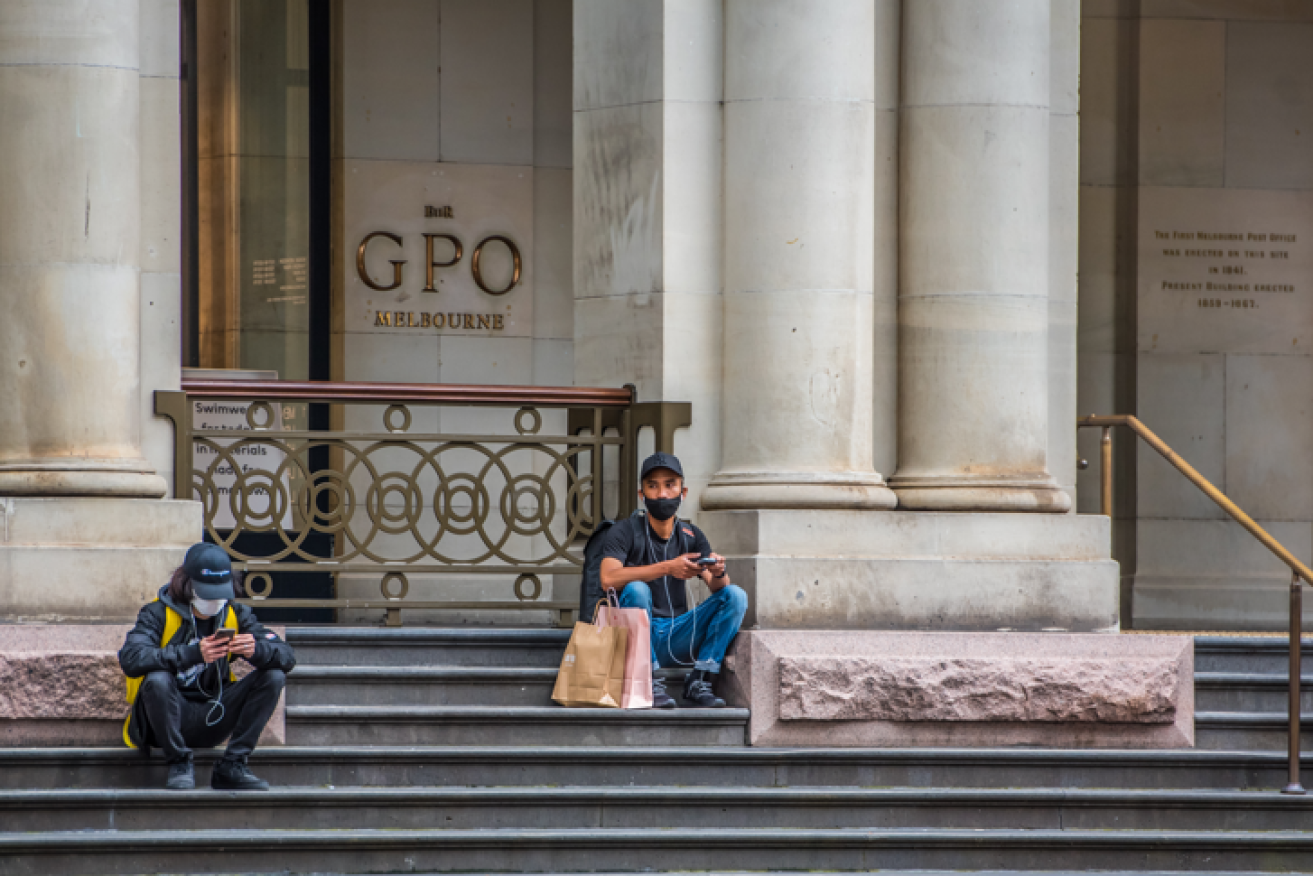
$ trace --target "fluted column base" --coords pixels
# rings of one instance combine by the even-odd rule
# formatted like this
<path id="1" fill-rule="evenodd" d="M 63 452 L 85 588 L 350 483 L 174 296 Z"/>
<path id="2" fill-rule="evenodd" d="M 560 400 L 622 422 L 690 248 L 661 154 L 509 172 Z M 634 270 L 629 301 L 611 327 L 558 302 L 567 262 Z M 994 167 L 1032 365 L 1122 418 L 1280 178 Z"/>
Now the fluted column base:
<path id="1" fill-rule="evenodd" d="M 931 511 L 1039 513 L 1064 514 L 1072 510 L 1070 497 L 1051 477 L 1025 478 L 916 477 L 894 476 L 889 484 L 897 496 L 899 507 L 906 510 Z"/>
<path id="2" fill-rule="evenodd" d="M 91 497 L 160 499 L 169 493 L 169 485 L 145 460 L 101 459 L 76 459 L 0 464 L 0 496 L 31 497 Z"/>
<path id="3" fill-rule="evenodd" d="M 701 505 L 704 510 L 807 509 L 888 510 L 896 507 L 898 500 L 879 474 L 856 472 L 825 473 L 809 472 L 721 472 L 714 476 L 702 496 Z"/>

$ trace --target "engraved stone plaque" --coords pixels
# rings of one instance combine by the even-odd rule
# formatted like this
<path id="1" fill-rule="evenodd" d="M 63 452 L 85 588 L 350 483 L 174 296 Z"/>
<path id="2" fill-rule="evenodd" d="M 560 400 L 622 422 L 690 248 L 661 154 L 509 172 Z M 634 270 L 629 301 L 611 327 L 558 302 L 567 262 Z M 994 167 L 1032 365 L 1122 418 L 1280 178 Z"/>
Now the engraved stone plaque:
<path id="1" fill-rule="evenodd" d="M 1313 339 L 1308 329 L 1313 323 L 1313 259 L 1313 193 L 1205 188 L 1144 188 L 1140 190 L 1138 245 L 1138 345 L 1140 352 L 1232 352 L 1280 354 L 1304 354 Z"/>

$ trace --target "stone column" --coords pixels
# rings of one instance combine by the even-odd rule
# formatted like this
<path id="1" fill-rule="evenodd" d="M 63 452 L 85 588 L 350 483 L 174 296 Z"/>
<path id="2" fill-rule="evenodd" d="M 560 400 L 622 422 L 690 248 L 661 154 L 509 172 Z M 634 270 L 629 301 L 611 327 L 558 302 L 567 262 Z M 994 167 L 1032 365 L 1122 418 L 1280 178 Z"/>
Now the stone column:
<path id="1" fill-rule="evenodd" d="M 574 378 L 577 386 L 636 385 L 641 399 L 692 402 L 693 426 L 676 432 L 675 443 L 691 489 L 681 515 L 695 515 L 700 491 L 719 466 L 722 354 L 722 76 L 724 51 L 722 0 L 575 0 L 573 19 L 573 194 Z M 643 436 L 640 452 L 651 446 Z"/>
<path id="2" fill-rule="evenodd" d="M 872 465 L 872 410 L 875 165 L 875 5 L 867 0 L 727 0 L 725 31 L 725 235 L 722 464 L 702 498 L 704 509 L 892 509 L 896 500 Z"/>
<path id="3" fill-rule="evenodd" d="M 140 233 L 138 0 L 108 0 L 96 4 L 52 0 L 39 3 L 7 3 L 0 6 L 0 202 L 0 369 L 0 496 L 84 496 L 161 497 L 168 487 L 141 456 L 140 437 L 139 237 Z"/>
<path id="4" fill-rule="evenodd" d="M 0 622 L 28 623 L 33 651 L 48 632 L 58 638 L 60 631 L 41 622 L 127 622 L 156 592 L 201 532 L 199 502 L 162 500 L 168 485 L 141 456 L 142 361 L 156 382 L 145 389 L 175 388 L 178 355 L 177 284 L 167 279 L 176 251 L 178 157 L 157 135 L 176 111 L 176 83 L 150 89 L 147 114 L 141 113 L 141 57 L 164 76 L 177 67 L 176 43 L 160 38 L 178 27 L 166 4 L 148 4 L 144 19 L 137 0 L 49 0 L 39 3 L 0 3 L 0 325 Z M 153 277 L 148 298 L 140 297 L 142 252 Z M 142 322 L 157 330 L 142 350 Z M 143 245 L 143 202 L 151 206 Z M 150 147 L 143 156 L 141 128 Z"/>
<path id="5" fill-rule="evenodd" d="M 903 90 L 901 155 L 899 468 L 891 483 L 903 508 L 924 510 L 1065 512 L 1071 499 L 1059 488 L 1047 469 L 1049 224 L 1050 0 L 916 0 L 903 8 Z"/>

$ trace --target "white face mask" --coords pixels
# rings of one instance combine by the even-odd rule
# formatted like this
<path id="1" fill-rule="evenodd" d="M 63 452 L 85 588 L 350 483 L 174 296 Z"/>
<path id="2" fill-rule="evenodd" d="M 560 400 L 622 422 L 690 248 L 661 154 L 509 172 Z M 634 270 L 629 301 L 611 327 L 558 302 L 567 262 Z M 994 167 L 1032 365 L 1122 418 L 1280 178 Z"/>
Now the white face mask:
<path id="1" fill-rule="evenodd" d="M 226 599 L 208 600 L 194 597 L 191 604 L 197 614 L 207 617 L 212 617 L 218 615 L 226 603 Z"/>

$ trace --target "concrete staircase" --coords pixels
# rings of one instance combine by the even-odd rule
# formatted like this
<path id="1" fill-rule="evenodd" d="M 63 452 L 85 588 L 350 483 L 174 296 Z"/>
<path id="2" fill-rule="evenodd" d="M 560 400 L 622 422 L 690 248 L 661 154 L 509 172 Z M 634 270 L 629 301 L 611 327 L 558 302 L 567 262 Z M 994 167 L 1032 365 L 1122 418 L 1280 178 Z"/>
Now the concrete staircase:
<path id="1" fill-rule="evenodd" d="M 270 793 L 165 792 L 163 763 L 119 749 L 0 749 L 0 874 L 509 872 L 990 870 L 1069 871 L 1313 871 L 1313 799 L 1277 795 L 1284 780 L 1284 728 L 1284 644 L 1279 640 L 1199 639 L 1197 649 L 1200 749 L 1176 751 L 750 749 L 743 744 L 746 711 L 724 710 L 628 713 L 556 708 L 547 700 L 566 634 L 555 630 L 298 629 L 289 634 L 301 660 L 288 688 L 288 747 L 257 751 L 252 767 L 277 785 Z M 205 785 L 213 753 L 198 756 L 198 778 Z"/>
<path id="2" fill-rule="evenodd" d="M 1288 688 L 1289 650 L 1286 638 L 1195 637 L 1196 743 L 1201 748 L 1243 750 L 1285 750 L 1288 736 Z M 1302 749 L 1313 755 L 1313 652 L 1313 639 L 1304 639 L 1301 645 L 1301 677 Z M 1313 774 L 1305 781 L 1313 785 Z"/>

